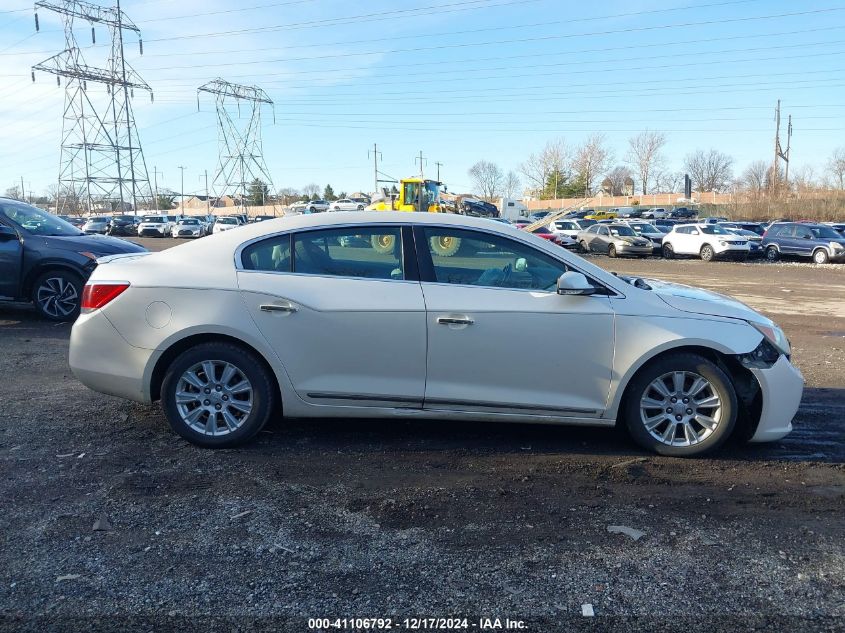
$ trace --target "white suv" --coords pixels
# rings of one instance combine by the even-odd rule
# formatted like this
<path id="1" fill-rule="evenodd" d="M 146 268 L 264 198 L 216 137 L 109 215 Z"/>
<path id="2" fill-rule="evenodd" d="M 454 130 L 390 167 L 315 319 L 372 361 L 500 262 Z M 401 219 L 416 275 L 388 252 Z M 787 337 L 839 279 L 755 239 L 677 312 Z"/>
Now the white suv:
<path id="1" fill-rule="evenodd" d="M 732 257 L 745 260 L 748 256 L 751 249 L 748 240 L 731 233 L 717 224 L 698 224 L 675 225 L 672 231 L 663 238 L 662 243 L 663 257 L 672 258 L 677 255 L 689 255 L 698 256 L 705 261 L 711 261 L 718 257 Z"/>
<path id="2" fill-rule="evenodd" d="M 140 237 L 148 236 L 157 237 L 170 237 L 173 224 L 166 215 L 148 215 L 143 217 L 138 226 L 137 233 Z"/>

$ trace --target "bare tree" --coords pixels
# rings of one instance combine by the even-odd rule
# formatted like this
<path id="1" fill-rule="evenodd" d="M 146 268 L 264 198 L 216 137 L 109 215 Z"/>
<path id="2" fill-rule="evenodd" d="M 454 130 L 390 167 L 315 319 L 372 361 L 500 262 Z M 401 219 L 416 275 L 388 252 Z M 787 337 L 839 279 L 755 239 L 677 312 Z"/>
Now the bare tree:
<path id="1" fill-rule="evenodd" d="M 694 190 L 701 192 L 722 191 L 730 185 L 733 175 L 732 171 L 733 161 L 732 157 L 715 149 L 711 149 L 707 151 L 699 149 L 687 155 L 684 162 L 684 168 L 690 176 Z"/>
<path id="2" fill-rule="evenodd" d="M 311 199 L 315 196 L 320 196 L 321 188 L 318 184 L 314 183 L 310 183 L 302 188 L 302 196 Z"/>
<path id="3" fill-rule="evenodd" d="M 489 201 L 497 197 L 502 188 L 505 178 L 504 174 L 497 164 L 487 161 L 482 160 L 477 162 L 468 170 L 468 174 L 472 180 L 474 189 L 480 193 L 482 197 Z"/>
<path id="4" fill-rule="evenodd" d="M 674 193 L 682 190 L 684 181 L 684 172 L 671 170 L 662 168 L 662 166 L 657 166 L 651 177 L 654 183 L 653 192 L 660 193 Z"/>
<path id="5" fill-rule="evenodd" d="M 519 194 L 521 185 L 519 176 L 512 170 L 506 174 L 503 185 L 503 189 L 507 198 L 514 198 Z"/>
<path id="6" fill-rule="evenodd" d="M 667 140 L 664 133 L 646 130 L 629 139 L 629 149 L 626 160 L 640 177 L 642 194 L 647 194 L 652 171 L 664 162 L 661 152 Z"/>
<path id="7" fill-rule="evenodd" d="M 22 199 L 21 193 L 21 189 L 16 185 L 6 189 L 4 196 L 11 199 L 20 200 Z"/>
<path id="8" fill-rule="evenodd" d="M 290 187 L 280 188 L 277 195 L 282 205 L 288 205 L 294 202 L 299 199 L 301 195 L 297 189 Z"/>
<path id="9" fill-rule="evenodd" d="M 608 193 L 614 196 L 625 195 L 626 187 L 629 183 L 633 182 L 631 170 L 627 166 L 617 165 L 607 173 L 603 183 L 607 183 Z"/>
<path id="10" fill-rule="evenodd" d="M 815 169 L 810 165 L 805 164 L 794 170 L 792 177 L 792 181 L 794 185 L 796 193 L 800 195 L 813 190 L 817 187 Z"/>
<path id="11" fill-rule="evenodd" d="M 566 175 L 571 172 L 570 152 L 563 138 L 555 141 L 550 141 L 539 153 L 530 155 L 527 160 L 520 165 L 519 170 L 527 178 L 527 185 L 534 195 L 540 195 L 548 186 L 549 177 L 553 174 Z"/>
<path id="12" fill-rule="evenodd" d="M 835 187 L 841 190 L 845 190 L 845 147 L 840 147 L 833 152 L 827 164 L 827 171 L 832 178 Z"/>
<path id="13" fill-rule="evenodd" d="M 743 173 L 741 180 L 746 190 L 755 195 L 761 195 L 767 188 L 768 177 L 770 166 L 766 161 L 759 160 L 751 163 Z"/>
<path id="14" fill-rule="evenodd" d="M 573 167 L 579 177 L 584 181 L 586 190 L 583 195 L 588 196 L 593 192 L 593 181 L 607 170 L 612 159 L 610 151 L 606 145 L 605 134 L 597 133 L 590 136 L 575 152 Z"/>

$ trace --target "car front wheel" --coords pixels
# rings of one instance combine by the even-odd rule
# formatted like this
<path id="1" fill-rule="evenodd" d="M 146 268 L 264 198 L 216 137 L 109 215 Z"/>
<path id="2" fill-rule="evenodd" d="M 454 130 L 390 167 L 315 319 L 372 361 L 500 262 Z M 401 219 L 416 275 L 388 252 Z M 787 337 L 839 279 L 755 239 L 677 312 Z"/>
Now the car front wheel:
<path id="1" fill-rule="evenodd" d="M 675 255 L 673 248 L 671 244 L 664 244 L 662 247 L 662 253 L 664 258 L 669 259 L 673 259 Z"/>
<path id="2" fill-rule="evenodd" d="M 716 449 L 731 435 L 735 426 L 738 406 L 735 389 L 729 377 L 714 363 L 696 354 L 677 354 L 668 356 L 648 365 L 637 373 L 628 388 L 622 410 L 624 421 L 633 439 L 644 448 L 663 455 L 676 456 L 698 455 Z"/>
<path id="3" fill-rule="evenodd" d="M 172 429 L 182 437 L 199 446 L 210 448 L 226 448 L 242 444 L 256 435 L 267 422 L 274 408 L 274 396 L 273 377 L 254 353 L 231 343 L 205 343 L 193 347 L 182 353 L 169 366 L 163 380 L 161 394 L 162 407 Z"/>
<path id="4" fill-rule="evenodd" d="M 46 319 L 60 322 L 73 321 L 79 316 L 83 283 L 79 276 L 69 271 L 60 270 L 46 272 L 38 277 L 33 285 L 32 300 L 39 314 Z"/>
<path id="5" fill-rule="evenodd" d="M 701 249 L 700 256 L 703 261 L 709 262 L 713 260 L 715 256 L 715 253 L 711 245 L 705 244 Z"/>
<path id="6" fill-rule="evenodd" d="M 813 254 L 813 259 L 814 263 L 819 264 L 824 264 L 828 263 L 829 259 L 829 255 L 825 249 L 817 249 Z"/>

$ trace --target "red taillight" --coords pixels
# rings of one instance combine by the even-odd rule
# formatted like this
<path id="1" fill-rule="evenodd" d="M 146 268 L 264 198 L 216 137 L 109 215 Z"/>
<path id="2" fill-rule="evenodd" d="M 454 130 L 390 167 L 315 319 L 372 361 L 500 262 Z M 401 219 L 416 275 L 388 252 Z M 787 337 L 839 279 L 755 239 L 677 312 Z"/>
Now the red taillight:
<path id="1" fill-rule="evenodd" d="M 128 288 L 130 284 L 127 282 L 112 282 L 110 283 L 92 283 L 88 284 L 84 287 L 81 304 L 81 310 L 85 312 L 97 309 L 103 307 L 114 299 Z"/>

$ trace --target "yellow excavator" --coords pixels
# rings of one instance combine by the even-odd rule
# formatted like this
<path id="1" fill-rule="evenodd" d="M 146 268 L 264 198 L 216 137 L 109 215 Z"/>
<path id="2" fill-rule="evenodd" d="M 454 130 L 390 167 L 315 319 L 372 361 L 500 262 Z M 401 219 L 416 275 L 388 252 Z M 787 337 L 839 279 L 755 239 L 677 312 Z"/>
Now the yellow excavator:
<path id="1" fill-rule="evenodd" d="M 435 213 L 445 212 L 445 208 L 441 203 L 440 197 L 441 187 L 445 190 L 442 182 L 418 177 L 404 178 L 399 183 L 398 194 L 390 192 L 387 188 L 383 188 L 381 198 L 368 205 L 365 210 L 380 211 L 429 212 Z M 434 253 L 441 256 L 452 256 L 460 249 L 460 238 L 448 236 L 431 238 L 431 246 Z M 372 246 L 375 251 L 381 253 L 393 252 L 395 245 L 395 238 L 391 235 L 371 236 Z"/>

